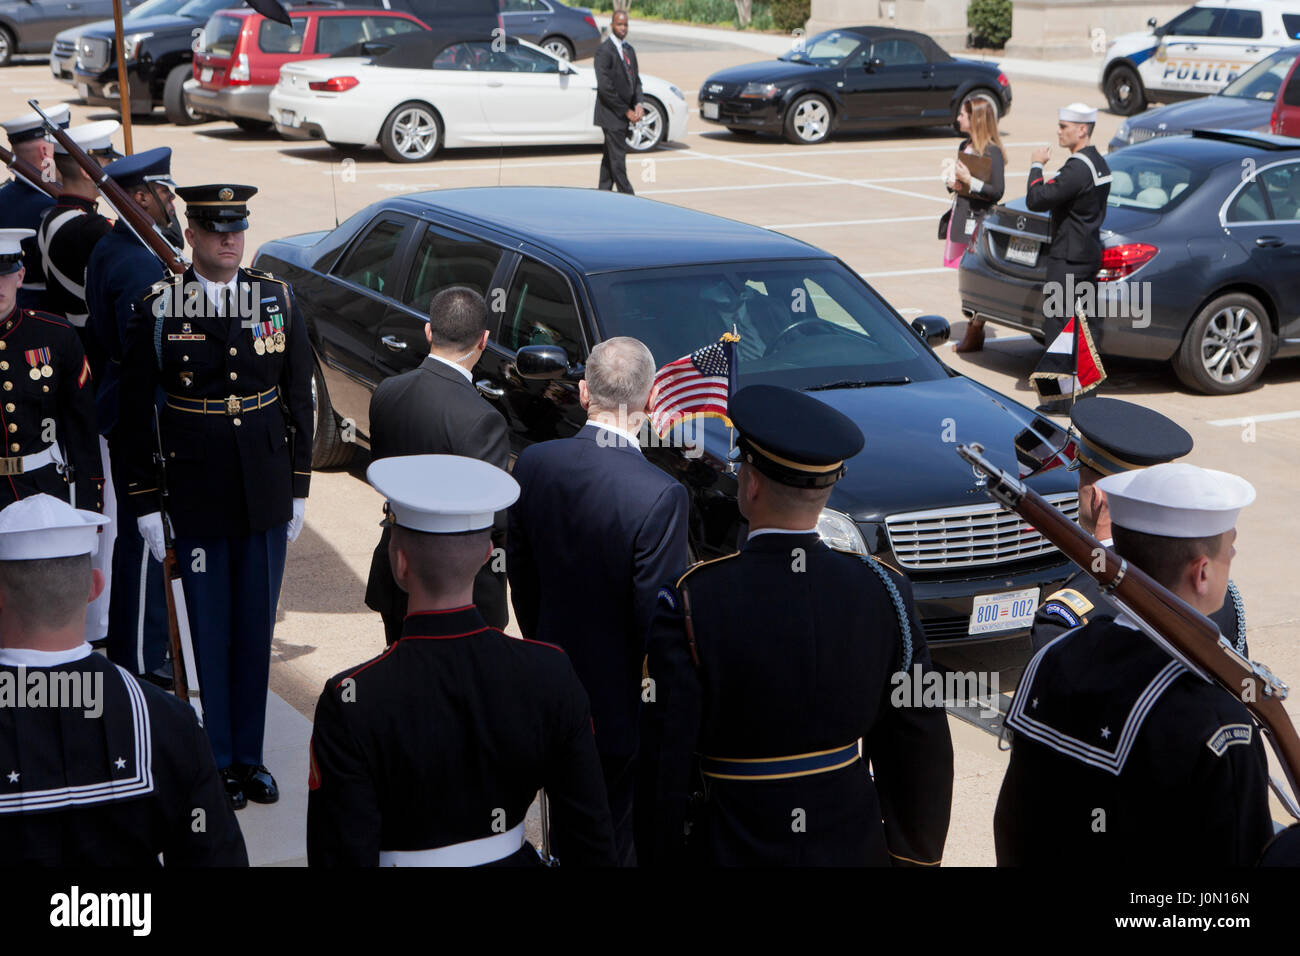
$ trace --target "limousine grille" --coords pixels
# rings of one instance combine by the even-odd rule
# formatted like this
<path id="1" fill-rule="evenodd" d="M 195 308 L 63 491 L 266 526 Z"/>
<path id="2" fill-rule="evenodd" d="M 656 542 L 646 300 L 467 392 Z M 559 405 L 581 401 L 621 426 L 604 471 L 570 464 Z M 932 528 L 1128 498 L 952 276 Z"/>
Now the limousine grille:
<path id="1" fill-rule="evenodd" d="M 90 72 L 102 70 L 108 65 L 110 52 L 110 44 L 107 39 L 99 38 L 82 38 L 79 43 L 78 63 L 83 70 Z"/>
<path id="2" fill-rule="evenodd" d="M 1012 562 L 1054 553 L 1057 549 L 1017 514 L 991 502 L 982 504 L 891 515 L 885 521 L 893 553 L 901 567 L 920 571 L 983 566 Z M 1079 498 L 1075 492 L 1044 496 L 1050 503 L 1072 520 L 1077 520 Z"/>

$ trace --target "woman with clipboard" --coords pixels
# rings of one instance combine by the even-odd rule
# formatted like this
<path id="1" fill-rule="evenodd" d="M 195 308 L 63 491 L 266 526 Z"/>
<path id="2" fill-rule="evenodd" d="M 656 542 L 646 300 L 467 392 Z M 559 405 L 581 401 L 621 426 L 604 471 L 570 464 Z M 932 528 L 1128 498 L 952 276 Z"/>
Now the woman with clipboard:
<path id="1" fill-rule="evenodd" d="M 954 194 L 953 206 L 941 220 L 939 237 L 945 239 L 944 265 L 956 269 L 978 222 L 1003 197 L 1005 157 L 997 127 L 997 114 L 992 105 L 985 99 L 971 99 L 966 101 L 958 115 L 959 128 L 967 137 L 959 148 L 957 159 L 946 181 L 947 189 Z M 984 343 L 984 322 L 972 317 L 967 327 L 964 338 L 956 347 L 957 352 L 979 351 Z"/>

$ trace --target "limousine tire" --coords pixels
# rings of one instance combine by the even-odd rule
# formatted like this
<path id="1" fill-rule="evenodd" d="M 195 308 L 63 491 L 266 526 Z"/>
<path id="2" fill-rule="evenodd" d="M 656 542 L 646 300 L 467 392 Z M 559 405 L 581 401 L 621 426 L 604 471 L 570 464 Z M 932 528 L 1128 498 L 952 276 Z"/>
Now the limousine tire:
<path id="1" fill-rule="evenodd" d="M 330 401 L 319 363 L 314 361 L 311 388 L 313 404 L 313 430 L 312 469 L 334 468 L 348 465 L 356 444 L 344 440 L 337 417 Z"/>
<path id="2" fill-rule="evenodd" d="M 379 145 L 389 161 L 406 163 L 425 161 L 433 158 L 442 143 L 443 133 L 442 123 L 436 111 L 427 103 L 416 101 L 408 101 L 395 108 L 387 117 L 380 132 Z"/>
<path id="3" fill-rule="evenodd" d="M 1216 297 L 1205 305 L 1190 324 L 1179 349 L 1173 358 L 1173 369 L 1183 385 L 1205 394 L 1220 395 L 1243 392 L 1256 384 L 1269 360 L 1272 349 L 1272 333 L 1268 311 L 1255 297 L 1239 292 L 1232 292 Z"/>

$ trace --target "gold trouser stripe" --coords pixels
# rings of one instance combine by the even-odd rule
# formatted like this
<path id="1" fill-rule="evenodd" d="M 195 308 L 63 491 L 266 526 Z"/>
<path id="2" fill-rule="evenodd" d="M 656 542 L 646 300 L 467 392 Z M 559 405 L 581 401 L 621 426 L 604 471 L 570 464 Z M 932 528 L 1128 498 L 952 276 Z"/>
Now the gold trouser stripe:
<path id="1" fill-rule="evenodd" d="M 775 454 L 755 442 L 750 438 L 746 437 L 746 442 L 765 457 L 779 464 L 791 469 L 802 472 L 819 473 L 829 473 L 840 469 L 843 465 L 843 460 L 827 465 L 813 465 L 794 461 Z"/>

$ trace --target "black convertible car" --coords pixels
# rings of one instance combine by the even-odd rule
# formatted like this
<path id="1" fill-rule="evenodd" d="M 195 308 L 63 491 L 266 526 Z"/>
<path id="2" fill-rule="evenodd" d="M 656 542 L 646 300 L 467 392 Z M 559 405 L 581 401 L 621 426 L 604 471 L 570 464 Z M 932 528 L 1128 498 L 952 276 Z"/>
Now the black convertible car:
<path id="1" fill-rule="evenodd" d="M 987 99 L 1000 117 L 1009 111 L 1012 98 L 1010 82 L 995 64 L 951 57 L 932 38 L 920 33 L 890 28 L 866 26 L 827 31 L 803 41 L 776 60 L 738 66 L 715 73 L 703 83 L 699 96 L 701 118 L 738 134 L 767 133 L 782 134 L 793 144 L 821 143 L 834 131 L 954 124 L 966 99 Z"/>
<path id="2" fill-rule="evenodd" d="M 955 442 L 979 441 L 1004 468 L 1017 472 L 1015 437 L 1029 426 L 1055 428 L 1029 410 L 944 366 L 926 342 L 947 339 L 947 320 L 931 315 L 908 324 L 851 269 L 821 249 L 764 229 L 637 197 L 586 189 L 510 187 L 442 190 L 385 199 L 360 211 L 335 229 L 272 241 L 260 249 L 253 263 L 291 281 L 317 356 L 315 464 L 340 464 L 353 451 L 346 437 L 366 440 L 370 392 L 384 377 L 416 367 L 427 352 L 424 327 L 431 297 L 450 284 L 466 284 L 482 292 L 494 308 L 490 344 L 474 374 L 479 390 L 507 419 L 516 453 L 530 443 L 574 434 L 586 420 L 576 390 L 589 349 L 602 338 L 627 334 L 646 342 L 660 366 L 717 341 L 721 333 L 739 328 L 738 385 L 767 382 L 805 390 L 855 419 L 868 441 L 835 488 L 818 526 L 840 548 L 876 554 L 909 573 L 928 638 L 936 643 L 1022 635 L 1036 605 L 1071 569 L 1058 552 L 1020 518 L 992 503 L 954 450 Z M 686 485 L 691 495 L 691 547 L 701 559 L 734 551 L 743 525 L 736 506 L 728 430 L 719 419 L 701 419 L 699 428 L 679 428 L 665 443 L 646 438 L 646 456 Z M 1073 476 L 1059 468 L 1029 480 L 1072 518 L 1078 509 Z"/>

